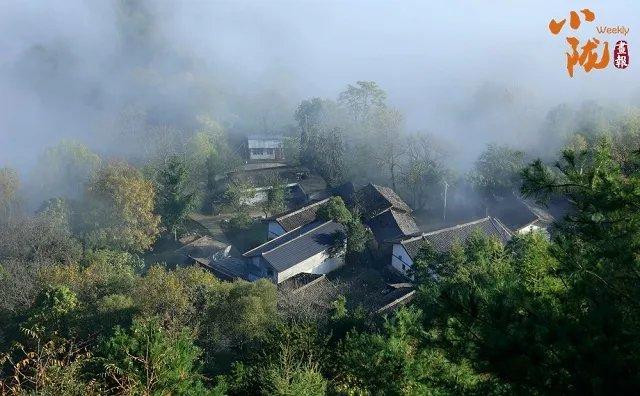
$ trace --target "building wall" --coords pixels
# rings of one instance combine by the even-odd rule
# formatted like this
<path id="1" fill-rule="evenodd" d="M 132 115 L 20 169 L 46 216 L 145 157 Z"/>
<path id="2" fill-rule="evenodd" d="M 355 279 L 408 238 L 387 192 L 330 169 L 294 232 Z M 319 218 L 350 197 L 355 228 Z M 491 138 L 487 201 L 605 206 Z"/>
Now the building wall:
<path id="1" fill-rule="evenodd" d="M 283 143 L 281 139 L 248 139 L 248 149 L 255 148 L 283 148 Z"/>
<path id="2" fill-rule="evenodd" d="M 317 254 L 282 272 L 278 273 L 277 279 L 277 283 L 280 283 L 300 273 L 326 274 L 344 265 L 344 253 L 335 257 L 330 257 L 328 253 L 325 251 Z"/>
<path id="3" fill-rule="evenodd" d="M 406 275 L 408 270 L 410 269 L 413 264 L 413 262 L 409 255 L 401 244 L 394 244 L 392 249 L 391 264 L 393 268 Z"/>
<path id="4" fill-rule="evenodd" d="M 260 269 L 261 273 L 257 274 L 262 278 L 266 278 L 270 280 L 275 283 L 277 282 L 277 274 L 275 270 L 261 257 L 263 256 L 255 256 L 251 258 L 251 262 L 256 268 Z"/>
<path id="5" fill-rule="evenodd" d="M 284 159 L 283 152 L 283 143 L 281 139 L 262 139 L 258 140 L 250 139 L 248 141 L 249 158 L 253 160 L 279 160 Z"/>
<path id="6" fill-rule="evenodd" d="M 267 159 L 271 160 L 275 160 L 277 157 L 275 149 L 249 149 L 249 158 L 252 160 L 263 160 Z"/>
<path id="7" fill-rule="evenodd" d="M 274 221 L 270 221 L 268 225 L 268 239 L 273 239 L 287 232 L 284 229 L 278 222 Z"/>
<path id="8" fill-rule="evenodd" d="M 528 226 L 527 226 L 517 230 L 517 233 L 522 235 L 525 234 L 535 231 L 541 231 L 545 229 L 537 225 L 530 225 Z"/>
<path id="9" fill-rule="evenodd" d="M 241 203 L 246 205 L 253 206 L 257 205 L 267 200 L 267 194 L 271 187 L 257 187 L 253 189 L 255 194 L 249 198 L 242 198 Z M 291 188 L 299 184 L 297 183 L 290 183 L 284 186 L 289 194 L 291 193 Z"/>

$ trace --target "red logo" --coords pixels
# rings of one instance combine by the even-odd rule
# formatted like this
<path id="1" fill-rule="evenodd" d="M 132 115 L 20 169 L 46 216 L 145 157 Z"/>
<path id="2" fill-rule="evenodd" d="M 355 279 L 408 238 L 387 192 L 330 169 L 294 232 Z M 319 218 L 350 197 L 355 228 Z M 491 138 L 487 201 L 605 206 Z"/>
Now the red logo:
<path id="1" fill-rule="evenodd" d="M 623 69 L 627 68 L 629 64 L 629 56 L 628 45 L 626 41 L 621 40 L 616 43 L 614 50 L 614 55 L 613 57 L 614 61 L 614 65 L 616 68 Z"/>

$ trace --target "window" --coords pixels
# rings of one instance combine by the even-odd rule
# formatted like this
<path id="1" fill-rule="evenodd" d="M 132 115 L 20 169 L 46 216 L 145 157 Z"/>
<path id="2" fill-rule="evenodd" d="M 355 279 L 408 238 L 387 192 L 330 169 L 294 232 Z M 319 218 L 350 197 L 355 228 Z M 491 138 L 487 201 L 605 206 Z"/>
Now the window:
<path id="1" fill-rule="evenodd" d="M 253 155 L 263 155 L 264 151 L 264 149 L 260 148 L 254 148 L 250 150 Z"/>
<path id="2" fill-rule="evenodd" d="M 272 148 L 267 148 L 266 150 L 266 154 L 271 155 L 275 154 L 274 153 L 274 149 Z"/>
<path id="3" fill-rule="evenodd" d="M 402 266 L 402 270 L 405 271 L 407 270 L 407 267 L 403 262 Z"/>

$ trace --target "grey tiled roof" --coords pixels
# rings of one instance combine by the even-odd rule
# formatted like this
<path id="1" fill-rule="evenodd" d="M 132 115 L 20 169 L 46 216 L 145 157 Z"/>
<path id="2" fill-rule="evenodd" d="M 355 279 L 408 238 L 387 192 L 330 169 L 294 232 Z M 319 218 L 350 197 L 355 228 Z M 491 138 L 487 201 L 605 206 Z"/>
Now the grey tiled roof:
<path id="1" fill-rule="evenodd" d="M 286 233 L 274 239 L 243 254 L 243 256 L 248 257 L 262 256 L 276 271 L 281 272 L 299 263 L 304 260 L 333 247 L 336 242 L 336 237 L 338 233 L 345 234 L 345 228 L 341 224 L 331 221 L 326 222 L 315 222 Z"/>
<path id="2" fill-rule="evenodd" d="M 420 231 L 413 218 L 410 214 L 391 208 L 370 219 L 367 224 L 371 229 L 378 243 L 383 243 L 383 242 L 418 234 Z"/>
<path id="3" fill-rule="evenodd" d="M 360 205 L 364 211 L 365 216 L 372 217 L 390 208 L 394 208 L 398 210 L 409 213 L 413 210 L 390 188 L 376 185 L 370 183 L 358 190 L 355 196 L 356 203 Z"/>
<path id="4" fill-rule="evenodd" d="M 488 214 L 493 217 L 499 218 L 508 228 L 514 232 L 536 222 L 541 219 L 532 209 L 530 205 L 529 205 L 519 198 L 514 196 L 510 196 L 491 204 L 488 209 Z"/>
<path id="5" fill-rule="evenodd" d="M 216 240 L 208 236 L 203 236 L 188 244 L 176 250 L 175 252 L 203 263 L 208 264 L 214 254 L 223 251 L 229 247 L 229 244 Z"/>
<path id="6" fill-rule="evenodd" d="M 495 237 L 503 243 L 506 243 L 511 237 L 511 233 L 497 218 L 487 217 L 482 219 L 459 225 L 423 234 L 423 235 L 405 240 L 401 242 L 402 245 L 413 260 L 425 241 L 429 242 L 434 249 L 439 252 L 445 252 L 449 250 L 456 241 L 463 243 L 475 232 L 479 231 L 489 236 Z"/>
<path id="7" fill-rule="evenodd" d="M 320 201 L 307 205 L 303 207 L 280 215 L 274 218 L 275 221 L 279 223 L 286 232 L 288 232 L 313 222 L 316 220 L 317 211 L 321 206 L 329 201 L 329 197 Z"/>

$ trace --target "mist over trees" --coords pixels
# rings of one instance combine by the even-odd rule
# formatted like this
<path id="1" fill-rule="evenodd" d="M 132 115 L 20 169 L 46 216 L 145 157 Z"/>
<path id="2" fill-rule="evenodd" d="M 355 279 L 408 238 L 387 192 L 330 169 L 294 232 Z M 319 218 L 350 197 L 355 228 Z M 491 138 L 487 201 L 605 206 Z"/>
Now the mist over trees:
<path id="1" fill-rule="evenodd" d="M 474 79 L 460 82 L 431 60 L 410 72 L 403 56 L 416 51 L 407 38 L 422 37 L 400 23 L 395 29 L 403 40 L 383 41 L 368 17 L 371 10 L 346 5 L 344 21 L 335 21 L 333 5 L 311 5 L 336 50 L 338 57 L 300 48 L 309 41 L 320 52 L 320 29 L 293 4 L 261 15 L 264 6 L 246 7 L 237 16 L 232 5 L 202 4 L 188 10 L 182 4 L 121 1 L 42 7 L 50 22 L 22 7 L 6 5 L 7 28 L 17 31 L 0 43 L 9 60 L 0 66 L 0 84 L 9 109 L 0 119 L 0 394 L 86 395 L 185 394 L 237 395 L 508 394 L 635 394 L 640 388 L 640 269 L 640 101 L 630 95 L 632 83 L 621 91 L 625 107 L 610 99 L 561 95 L 561 85 L 535 92 L 497 75 L 504 66 L 499 57 L 490 60 L 490 74 L 478 63 L 460 70 Z M 282 178 L 267 179 L 266 200 L 254 208 L 247 203 L 257 196 L 251 181 L 227 178 L 245 164 L 247 134 L 283 135 L 287 164 L 306 174 L 320 175 L 332 193 L 349 184 L 377 183 L 393 188 L 421 217 L 445 218 L 446 194 L 469 203 L 494 204 L 515 194 L 540 203 L 563 201 L 571 210 L 556 219 L 549 234 L 515 235 L 506 245 L 478 233 L 443 254 L 427 243 L 421 248 L 411 274 L 416 297 L 410 305 L 384 315 L 367 313 L 363 306 L 340 295 L 324 306 L 315 300 L 308 307 L 283 301 L 282 291 L 270 281 L 223 281 L 197 265 L 167 265 L 156 251 L 173 251 L 191 238 L 192 215 L 227 215 L 221 223 L 248 245 L 257 216 L 268 218 L 286 212 L 289 195 Z M 360 212 L 334 195 L 317 212 L 317 220 L 338 222 L 345 230 L 335 235 L 351 269 L 377 266 L 371 250 L 374 240 Z M 398 50 L 391 60 L 355 55 L 364 48 L 375 53 L 369 44 Z M 602 91 L 603 81 L 617 81 L 618 75 L 586 83 L 585 93 Z M 300 57 L 297 73 L 273 64 Z M 461 30 L 461 37 L 482 40 L 483 34 Z M 397 21 L 398 7 L 387 11 L 389 21 Z M 471 3 L 464 10 L 467 15 L 480 11 Z M 256 41 L 230 34 L 237 29 Z M 388 67 L 398 79 L 380 71 Z M 293 35 L 303 44 L 291 45 Z"/>

